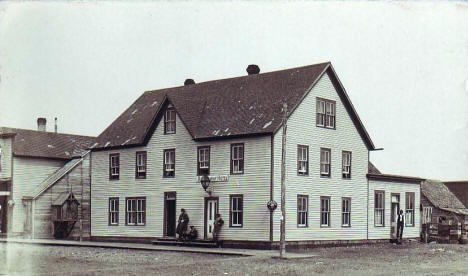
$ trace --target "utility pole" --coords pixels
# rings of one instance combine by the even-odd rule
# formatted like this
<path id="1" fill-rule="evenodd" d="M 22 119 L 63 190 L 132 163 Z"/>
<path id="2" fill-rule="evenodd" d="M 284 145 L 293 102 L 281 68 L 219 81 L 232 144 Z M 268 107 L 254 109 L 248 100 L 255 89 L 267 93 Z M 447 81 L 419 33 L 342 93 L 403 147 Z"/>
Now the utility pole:
<path id="1" fill-rule="evenodd" d="M 283 258 L 285 251 L 285 235 L 286 219 L 285 196 L 285 170 L 286 148 L 286 141 L 287 119 L 287 103 L 283 103 L 283 113 L 284 111 L 283 119 L 282 144 L 282 148 L 281 171 L 281 216 L 280 239 L 280 258 Z"/>

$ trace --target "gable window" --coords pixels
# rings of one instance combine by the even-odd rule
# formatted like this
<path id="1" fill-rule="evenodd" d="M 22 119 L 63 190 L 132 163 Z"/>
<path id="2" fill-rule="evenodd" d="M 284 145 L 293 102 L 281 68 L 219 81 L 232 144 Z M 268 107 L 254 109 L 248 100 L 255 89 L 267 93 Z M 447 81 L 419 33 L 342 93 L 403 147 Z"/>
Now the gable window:
<path id="1" fill-rule="evenodd" d="M 306 195 L 298 195 L 297 198 L 297 226 L 300 227 L 308 227 L 308 196 Z"/>
<path id="2" fill-rule="evenodd" d="M 197 165 L 198 175 L 205 175 L 205 174 L 209 175 L 210 173 L 210 147 L 208 146 L 201 146 L 203 147 L 198 147 L 198 160 Z"/>
<path id="3" fill-rule="evenodd" d="M 167 134 L 171 134 L 176 132 L 176 118 L 175 111 L 174 107 L 170 104 L 167 108 L 164 115 L 164 133 Z"/>
<path id="4" fill-rule="evenodd" d="M 147 159 L 147 155 L 146 151 L 141 151 L 136 153 L 136 178 L 146 178 Z"/>
<path id="5" fill-rule="evenodd" d="M 331 157 L 331 150 L 326 148 L 321 148 L 320 153 L 320 175 L 323 177 L 330 177 Z"/>
<path id="6" fill-rule="evenodd" d="M 242 227 L 243 225 L 243 195 L 230 195 L 230 227 Z"/>
<path id="7" fill-rule="evenodd" d="M 329 227 L 330 225 L 330 197 L 320 197 L 320 226 L 323 227 Z"/>
<path id="8" fill-rule="evenodd" d="M 375 206 L 374 215 L 374 225 L 380 227 L 386 226 L 384 224 L 384 214 L 385 210 L 384 205 L 385 192 L 383 191 L 375 191 L 374 198 L 374 208 Z"/>
<path id="9" fill-rule="evenodd" d="M 175 149 L 167 149 L 165 150 L 164 151 L 164 156 L 163 173 L 163 177 L 175 177 Z"/>
<path id="10" fill-rule="evenodd" d="M 120 167 L 119 154 L 117 153 L 115 154 L 110 154 L 109 157 L 109 179 L 119 179 L 119 171 Z"/>
<path id="11" fill-rule="evenodd" d="M 118 225 L 119 221 L 119 198 L 109 198 L 109 225 Z"/>
<path id="12" fill-rule="evenodd" d="M 335 128 L 336 117 L 335 114 L 336 104 L 335 102 L 330 100 L 320 99 L 318 97 L 316 105 L 316 125 L 320 127 L 331 128 Z"/>
<path id="13" fill-rule="evenodd" d="M 298 165 L 298 174 L 301 175 L 308 175 L 308 170 L 309 164 L 308 160 L 309 156 L 308 150 L 308 146 L 300 145 L 298 145 L 298 155 L 297 157 L 298 161 L 297 167 Z"/>
<path id="14" fill-rule="evenodd" d="M 345 179 L 350 179 L 351 177 L 351 156 L 352 156 L 351 152 L 347 151 L 343 151 L 342 154 L 342 177 Z"/>
<path id="15" fill-rule="evenodd" d="M 146 198 L 144 197 L 136 197 L 134 198 L 126 198 L 126 225 L 145 225 L 146 221 Z"/>
<path id="16" fill-rule="evenodd" d="M 240 174 L 244 173 L 244 144 L 231 144 L 231 174 Z"/>
<path id="17" fill-rule="evenodd" d="M 351 198 L 342 198 L 342 227 L 350 227 L 351 225 Z"/>
<path id="18" fill-rule="evenodd" d="M 415 206 L 415 194 L 411 192 L 407 192 L 405 195 L 405 203 L 406 207 L 405 214 L 405 226 L 414 226 L 414 222 L 415 222 L 414 218 Z"/>

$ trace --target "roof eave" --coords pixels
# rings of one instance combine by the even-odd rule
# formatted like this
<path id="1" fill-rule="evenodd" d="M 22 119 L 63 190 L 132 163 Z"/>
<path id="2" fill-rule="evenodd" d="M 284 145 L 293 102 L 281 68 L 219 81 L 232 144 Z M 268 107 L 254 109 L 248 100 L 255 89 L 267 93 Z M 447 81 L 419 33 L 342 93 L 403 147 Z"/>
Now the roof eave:
<path id="1" fill-rule="evenodd" d="M 412 183 L 417 184 L 421 184 L 421 182 L 425 180 L 424 179 L 416 177 L 406 176 L 393 175 L 385 174 L 373 174 L 370 173 L 366 174 L 366 177 L 371 180 L 382 181 L 399 182 Z"/>

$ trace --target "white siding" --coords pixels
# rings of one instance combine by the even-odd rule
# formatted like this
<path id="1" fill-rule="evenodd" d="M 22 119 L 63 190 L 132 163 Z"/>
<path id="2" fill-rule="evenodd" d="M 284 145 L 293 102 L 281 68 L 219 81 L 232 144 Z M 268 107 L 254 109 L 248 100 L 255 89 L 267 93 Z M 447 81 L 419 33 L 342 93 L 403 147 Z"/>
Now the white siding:
<path id="1" fill-rule="evenodd" d="M 332 84 L 329 75 L 325 74 L 318 82 L 295 111 L 291 115 L 288 121 L 287 135 L 286 178 L 286 241 L 313 240 L 341 240 L 366 239 L 367 220 L 367 181 L 366 177 L 368 160 L 368 152 L 363 140 L 359 134 Z M 336 101 L 336 130 L 316 127 L 316 97 Z M 274 166 L 275 200 L 280 204 L 281 166 L 281 149 L 282 129 L 274 137 Z M 297 228 L 297 194 L 309 195 L 309 201 L 308 228 Z M 297 176 L 297 144 L 309 146 L 309 176 Z M 320 196 L 329 196 L 331 200 L 331 227 L 325 228 L 320 228 Z M 331 178 L 320 178 L 320 147 L 331 148 Z M 348 197 L 352 199 L 351 214 L 351 227 L 345 228 L 341 226 L 341 203 L 342 197 Z M 352 179 L 342 179 L 341 171 L 342 157 L 342 151 L 352 151 Z M 280 220 L 281 212 L 280 207 L 275 211 L 274 222 L 274 240 L 279 242 Z"/>
<path id="2" fill-rule="evenodd" d="M 2 151 L 0 159 L 0 179 L 11 178 L 11 172 L 12 144 L 12 139 L 10 138 L 0 138 L 0 147 Z"/>
<path id="3" fill-rule="evenodd" d="M 403 232 L 403 238 L 418 238 L 420 235 L 420 184 L 415 184 L 401 183 L 395 182 L 381 181 L 369 180 L 369 239 L 390 239 L 391 196 L 392 193 L 400 195 L 400 208 L 405 212 L 406 201 L 405 192 L 413 192 L 415 195 L 415 223 L 413 227 L 409 227 L 405 226 Z M 385 209 L 384 211 L 385 227 L 378 227 L 374 226 L 374 193 L 376 190 L 385 191 Z"/>
<path id="4" fill-rule="evenodd" d="M 206 145 L 211 145 L 210 175 L 229 175 L 230 171 L 230 143 L 245 143 L 245 162 L 243 175 L 230 175 L 228 183 L 214 183 L 214 192 L 212 196 L 219 197 L 219 211 L 225 223 L 221 231 L 221 238 L 225 240 L 269 240 L 269 212 L 265 205 L 269 201 L 270 179 L 270 159 L 271 136 L 231 140 L 221 140 L 199 143 L 193 140 L 177 115 L 176 122 L 176 134 L 164 135 L 162 121 L 157 127 L 147 146 L 143 147 L 106 151 L 92 152 L 92 220 L 91 236 L 148 237 L 163 237 L 163 228 L 164 192 L 177 192 L 177 198 L 176 207 L 178 216 L 180 208 L 185 208 L 190 218 L 190 225 L 194 225 L 199 231 L 199 235 L 203 239 L 204 231 L 204 197 L 209 196 L 196 181 L 197 173 L 197 146 Z M 125 197 L 134 197 L 137 196 L 146 196 L 146 226 L 125 226 Z M 242 228 L 229 228 L 229 194 L 244 194 L 244 224 Z M 163 178 L 163 149 L 176 148 L 175 178 Z M 142 150 L 147 150 L 147 179 L 135 179 L 135 153 Z M 108 197 L 119 197 L 119 226 L 108 226 Z M 120 180 L 109 180 L 108 171 L 109 153 L 120 153 Z"/>

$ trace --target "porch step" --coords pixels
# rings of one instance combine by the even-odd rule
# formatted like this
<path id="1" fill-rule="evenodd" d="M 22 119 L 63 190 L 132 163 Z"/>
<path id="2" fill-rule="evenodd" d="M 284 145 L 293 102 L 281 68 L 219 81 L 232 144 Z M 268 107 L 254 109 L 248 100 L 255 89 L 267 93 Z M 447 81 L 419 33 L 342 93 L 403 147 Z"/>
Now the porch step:
<path id="1" fill-rule="evenodd" d="M 214 248 L 218 246 L 217 245 L 216 242 L 210 240 L 206 240 L 186 241 L 180 241 L 175 239 L 161 238 L 157 238 L 159 239 L 153 241 L 152 244 L 157 245 L 166 245 L 179 246 L 200 247 Z"/>

